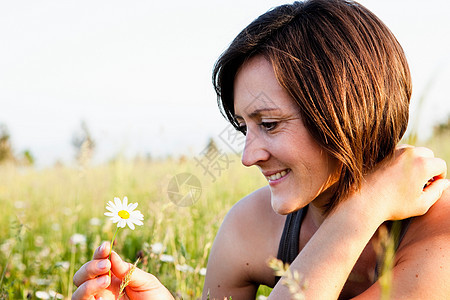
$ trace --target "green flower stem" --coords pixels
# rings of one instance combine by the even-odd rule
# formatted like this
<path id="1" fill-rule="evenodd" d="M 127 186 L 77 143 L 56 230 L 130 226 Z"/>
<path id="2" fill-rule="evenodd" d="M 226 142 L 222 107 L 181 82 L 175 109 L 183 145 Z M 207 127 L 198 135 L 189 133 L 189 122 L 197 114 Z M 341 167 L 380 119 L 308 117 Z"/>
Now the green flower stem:
<path id="1" fill-rule="evenodd" d="M 119 227 L 117 227 L 113 237 L 111 241 L 110 248 L 109 257 L 110 262 L 111 260 L 111 256 L 113 244 L 114 241 L 116 236 L 119 229 Z M 111 277 L 111 269 L 109 272 L 109 276 Z"/>

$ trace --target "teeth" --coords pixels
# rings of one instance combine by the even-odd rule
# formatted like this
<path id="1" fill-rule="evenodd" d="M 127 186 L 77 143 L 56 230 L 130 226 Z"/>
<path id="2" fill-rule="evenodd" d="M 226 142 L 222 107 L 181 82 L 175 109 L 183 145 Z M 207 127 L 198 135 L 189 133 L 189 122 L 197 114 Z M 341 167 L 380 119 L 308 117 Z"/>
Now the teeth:
<path id="1" fill-rule="evenodd" d="M 283 171 L 279 172 L 270 176 L 266 176 L 267 179 L 270 180 L 275 180 L 280 179 L 280 178 L 285 176 L 288 172 L 286 171 Z"/>

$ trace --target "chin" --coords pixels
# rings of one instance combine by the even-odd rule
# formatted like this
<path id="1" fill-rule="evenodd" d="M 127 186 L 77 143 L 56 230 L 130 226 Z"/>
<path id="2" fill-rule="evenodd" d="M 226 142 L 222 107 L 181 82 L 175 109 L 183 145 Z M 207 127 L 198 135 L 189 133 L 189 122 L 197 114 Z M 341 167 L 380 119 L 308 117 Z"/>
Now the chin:
<path id="1" fill-rule="evenodd" d="M 301 203 L 298 199 L 287 199 L 284 197 L 280 197 L 274 196 L 272 193 L 271 198 L 271 204 L 274 211 L 278 214 L 282 215 L 286 215 L 293 212 L 298 210 L 305 206 L 306 206 L 306 204 L 302 205 L 298 205 Z"/>

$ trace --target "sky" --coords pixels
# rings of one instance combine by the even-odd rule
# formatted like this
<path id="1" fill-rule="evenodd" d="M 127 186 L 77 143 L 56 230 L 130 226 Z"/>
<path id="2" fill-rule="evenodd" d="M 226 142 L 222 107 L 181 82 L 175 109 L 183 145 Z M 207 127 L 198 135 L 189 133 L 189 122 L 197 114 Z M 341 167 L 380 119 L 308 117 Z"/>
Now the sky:
<path id="1" fill-rule="evenodd" d="M 34 155 L 39 166 L 51 165 L 57 160 L 67 163 L 73 162 L 75 152 L 71 142 L 82 121 L 86 122 L 97 145 L 95 157 L 96 162 L 106 161 L 119 153 L 130 157 L 149 154 L 154 157 L 184 154 L 195 155 L 201 152 L 210 138 L 216 138 L 227 126 L 217 107 L 215 94 L 211 82 L 211 72 L 215 61 L 237 34 L 254 19 L 272 7 L 289 2 L 264 0 L 144 1 L 41 0 L 12 1 L 0 0 L 0 124 L 5 124 L 9 130 L 14 150 L 18 153 L 28 149 Z M 408 59 L 413 79 L 413 91 L 411 113 L 422 139 L 429 137 L 433 124 L 444 121 L 450 113 L 450 102 L 446 89 L 450 80 L 450 2 L 442 0 L 419 1 L 415 0 L 362 0 L 361 2 L 385 22 L 403 46 Z M 419 100 L 424 94 L 427 98 L 419 108 Z"/>

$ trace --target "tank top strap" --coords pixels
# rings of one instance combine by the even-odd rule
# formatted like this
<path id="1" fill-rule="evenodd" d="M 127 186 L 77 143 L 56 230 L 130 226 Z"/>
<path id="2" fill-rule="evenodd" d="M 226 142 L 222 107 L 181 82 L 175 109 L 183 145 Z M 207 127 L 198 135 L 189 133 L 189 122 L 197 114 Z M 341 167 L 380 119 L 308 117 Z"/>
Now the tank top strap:
<path id="1" fill-rule="evenodd" d="M 278 250 L 277 259 L 281 260 L 284 264 L 285 263 L 291 264 L 297 256 L 299 252 L 299 237 L 301 225 L 305 215 L 307 211 L 307 206 L 299 210 L 291 213 L 287 215 L 282 235 L 280 241 Z M 276 283 L 279 281 L 280 277 L 276 276 Z"/>

